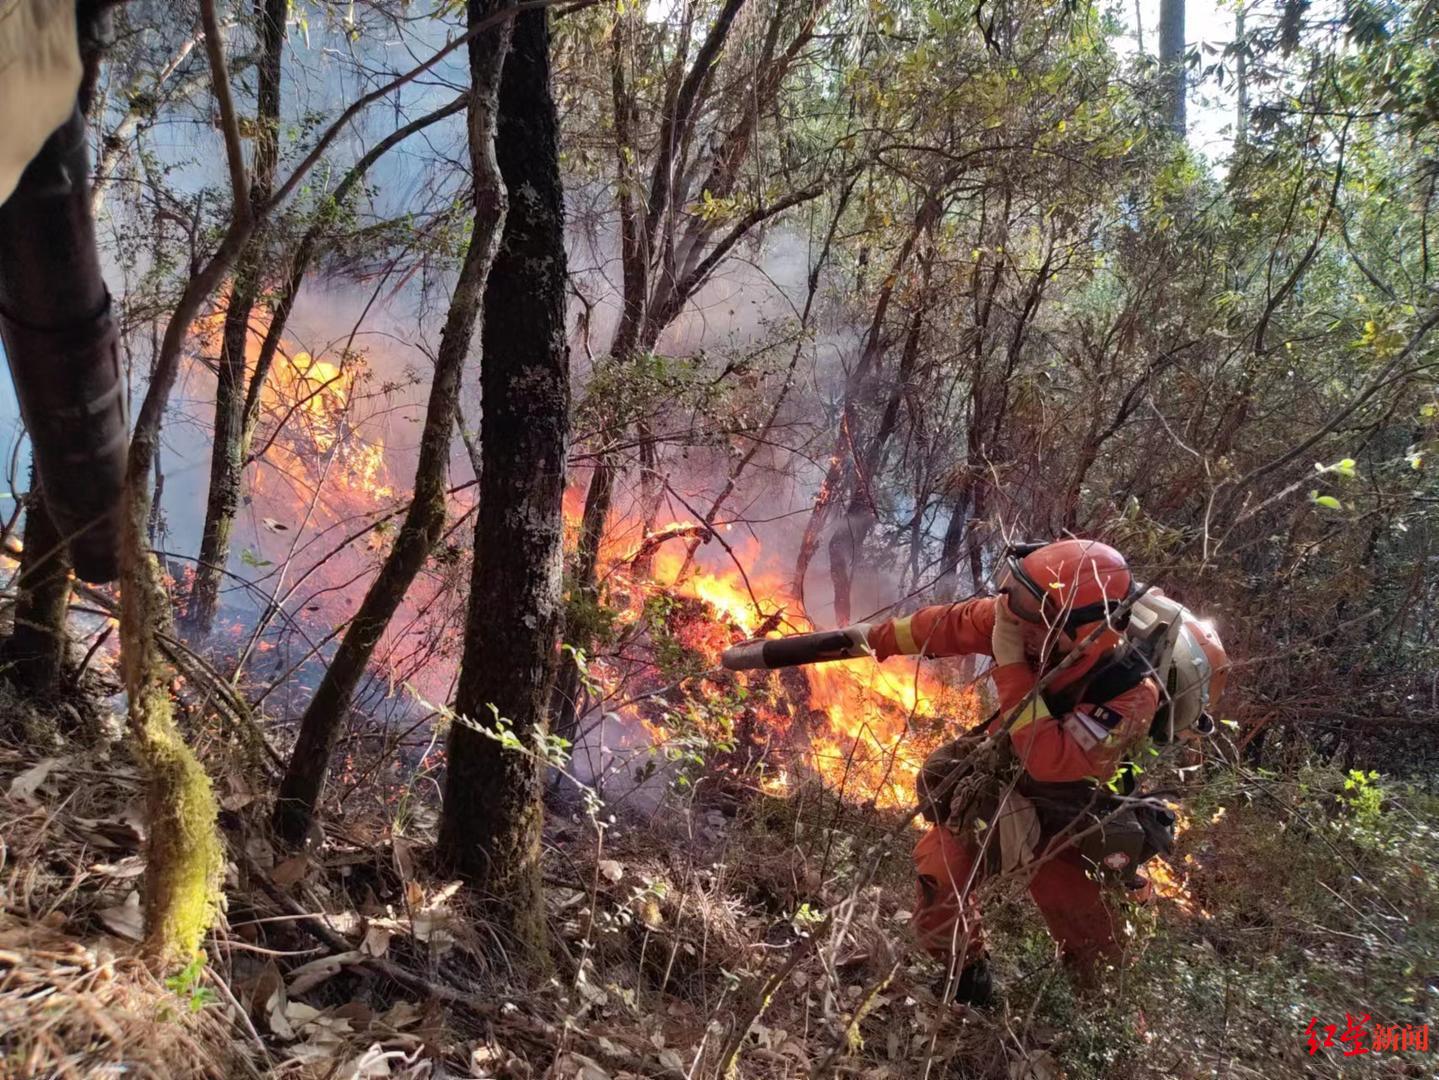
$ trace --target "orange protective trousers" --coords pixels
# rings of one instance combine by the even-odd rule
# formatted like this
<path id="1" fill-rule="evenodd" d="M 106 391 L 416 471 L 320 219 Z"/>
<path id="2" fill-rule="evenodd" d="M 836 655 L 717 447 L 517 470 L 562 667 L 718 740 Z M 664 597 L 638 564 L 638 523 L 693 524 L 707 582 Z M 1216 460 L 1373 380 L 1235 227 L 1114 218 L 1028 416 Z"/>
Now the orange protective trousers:
<path id="1" fill-rule="evenodd" d="M 983 955 L 984 947 L 977 891 L 983 872 L 973 873 L 979 849 L 973 839 L 960 837 L 945 826 L 935 826 L 918 843 L 913 854 L 917 873 L 917 901 L 911 922 L 921 947 L 945 964 L 954 959 L 956 972 Z M 1058 942 L 1066 965 L 1083 981 L 1091 979 L 1104 962 L 1118 962 L 1122 951 L 1116 939 L 1112 900 L 1086 870 L 1082 857 L 1072 847 L 1042 860 L 1033 872 L 1028 890 L 1045 919 L 1051 936 Z"/>

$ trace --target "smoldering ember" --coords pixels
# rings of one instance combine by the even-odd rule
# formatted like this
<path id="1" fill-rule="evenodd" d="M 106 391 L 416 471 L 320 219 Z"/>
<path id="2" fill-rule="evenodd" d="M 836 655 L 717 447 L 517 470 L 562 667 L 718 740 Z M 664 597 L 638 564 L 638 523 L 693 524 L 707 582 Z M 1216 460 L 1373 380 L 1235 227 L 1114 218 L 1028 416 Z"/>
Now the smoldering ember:
<path id="1" fill-rule="evenodd" d="M 0 10 L 0 435 L 0 1078 L 740 1080 L 1117 1080 L 1439 1075 L 1439 572 L 1439 51 L 1432 3 L 1393 2 L 913 0 L 178 0 L 13 0 Z"/>

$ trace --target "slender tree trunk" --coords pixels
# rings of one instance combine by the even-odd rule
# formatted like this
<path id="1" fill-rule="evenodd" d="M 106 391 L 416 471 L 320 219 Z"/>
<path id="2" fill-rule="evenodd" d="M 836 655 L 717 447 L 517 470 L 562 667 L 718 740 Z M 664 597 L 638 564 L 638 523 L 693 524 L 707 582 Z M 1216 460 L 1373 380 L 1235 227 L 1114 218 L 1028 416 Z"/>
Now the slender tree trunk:
<path id="1" fill-rule="evenodd" d="M 600 547 L 612 503 L 615 476 L 619 466 L 606 455 L 602 455 L 592 474 L 581 519 L 580 532 L 569 575 L 571 595 L 578 601 L 598 601 L 597 571 Z M 581 672 L 572 660 L 564 660 L 561 665 L 552 695 L 551 708 L 552 727 L 557 736 L 572 740 L 578 727 L 581 690 Z M 581 632 L 575 631 L 567 644 L 587 653 L 594 643 Z"/>
<path id="2" fill-rule="evenodd" d="M 878 518 L 873 495 L 873 481 L 882 471 L 889 443 L 898 423 L 900 407 L 913 377 L 923 330 L 933 251 L 927 251 L 922 262 L 920 299 L 911 312 L 899 366 L 877 427 L 867 446 L 852 493 L 845 521 L 832 535 L 829 547 L 831 577 L 834 588 L 835 621 L 838 626 L 848 625 L 852 618 L 852 594 L 854 582 L 867 562 L 864 545 Z"/>
<path id="3" fill-rule="evenodd" d="M 413 498 L 394 544 L 364 598 L 301 721 L 299 736 L 280 788 L 273 822 L 282 841 L 298 845 L 310 828 L 334 747 L 355 691 L 380 638 L 444 529 L 450 440 L 455 425 L 461 379 L 505 212 L 505 196 L 493 151 L 499 75 L 510 37 L 510 19 L 469 41 L 470 76 L 469 139 L 475 214 L 470 238 L 442 334 L 422 432 Z M 507 4 L 506 0 L 470 3 L 470 26 Z"/>
<path id="4" fill-rule="evenodd" d="M 937 593 L 940 599 L 951 600 L 959 595 L 958 570 L 963 555 L 965 540 L 969 530 L 969 499 L 972 483 L 967 474 L 956 482 L 949 497 L 951 505 L 950 516 L 942 539 Z"/>
<path id="5" fill-rule="evenodd" d="M 51 520 L 32 465 L 30 490 L 26 498 L 26 516 L 23 553 L 20 560 L 13 632 L 0 649 L 0 664 L 10 682 L 28 693 L 41 696 L 53 694 L 58 687 L 66 654 L 67 638 L 65 624 L 70 588 L 70 567 L 63 539 Z"/>
<path id="6" fill-rule="evenodd" d="M 1172 130 L 1182 139 L 1186 134 L 1186 75 L 1185 58 L 1186 32 L 1184 0 L 1160 0 L 1159 57 L 1166 93 L 1165 98 L 1166 118 Z"/>
<path id="7" fill-rule="evenodd" d="M 1249 121 L 1249 84 L 1247 46 L 1245 22 L 1245 3 L 1241 2 L 1236 8 L 1235 17 L 1235 43 L 1238 49 L 1236 60 L 1236 125 L 1234 142 L 1237 150 L 1247 145 Z"/>
<path id="8" fill-rule="evenodd" d="M 472 578 L 456 712 L 487 726 L 502 716 L 526 749 L 539 745 L 544 738 L 562 616 L 563 496 L 569 433 L 569 364 L 565 314 L 566 261 L 557 115 L 551 94 L 547 13 L 542 8 L 519 15 L 501 86 L 497 154 L 511 203 L 504 240 L 486 291 L 482 374 L 481 475 Z M 446 862 L 473 884 L 500 929 L 529 960 L 543 963 L 545 935 L 540 869 L 544 757 L 513 750 L 459 722 L 451 727 L 440 848 Z"/>
<path id="9" fill-rule="evenodd" d="M 263 229 L 257 229 L 238 265 L 227 306 L 223 327 L 216 393 L 214 431 L 207 506 L 194 580 L 184 621 L 187 629 L 197 637 L 210 633 L 218 606 L 219 587 L 228 562 L 233 523 L 241 501 L 244 454 L 246 350 L 252 314 L 264 285 L 265 258 Z M 255 150 L 249 193 L 252 214 L 272 198 L 277 161 L 282 63 L 288 0 L 255 0 L 254 12 L 260 45 Z"/>
<path id="10" fill-rule="evenodd" d="M 665 495 L 665 478 L 661 469 L 659 446 L 647 421 L 639 421 L 636 426 L 636 434 L 640 442 L 639 450 L 641 495 L 640 506 L 642 523 L 641 536 L 647 538 L 654 530 Z M 653 568 L 654 548 L 645 550 L 632 564 L 632 574 L 638 580 L 646 581 L 652 576 Z"/>
<path id="11" fill-rule="evenodd" d="M 145 879 L 145 947 L 158 962 L 189 961 L 197 954 L 216 911 L 223 858 L 217 826 L 218 806 L 208 775 L 175 726 L 170 670 L 160 645 L 160 634 L 170 627 L 172 608 L 157 561 L 147 542 L 150 513 L 149 481 L 157 452 L 161 422 L 178 370 L 182 349 L 201 304 L 214 290 L 242 252 L 253 229 L 242 169 L 236 166 L 238 139 L 213 0 L 201 0 L 200 7 L 213 86 L 224 128 L 234 196 L 229 224 L 214 253 L 188 280 L 168 320 L 134 428 L 125 465 L 121 520 L 120 580 L 122 597 L 119 632 L 121 659 L 132 737 L 148 773 L 147 802 L 150 828 Z"/>

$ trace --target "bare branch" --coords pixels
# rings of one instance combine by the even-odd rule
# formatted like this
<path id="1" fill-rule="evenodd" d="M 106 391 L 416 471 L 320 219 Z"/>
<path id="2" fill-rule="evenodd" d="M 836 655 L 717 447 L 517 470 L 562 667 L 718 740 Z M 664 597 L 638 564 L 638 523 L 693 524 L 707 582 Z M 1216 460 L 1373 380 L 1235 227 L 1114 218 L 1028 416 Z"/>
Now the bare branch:
<path id="1" fill-rule="evenodd" d="M 231 94 L 221 35 L 215 12 L 214 0 L 201 0 L 200 5 L 206 51 L 211 71 L 213 89 L 219 110 L 234 203 L 235 220 L 248 220 L 250 216 L 249 188 L 240 133 Z"/>

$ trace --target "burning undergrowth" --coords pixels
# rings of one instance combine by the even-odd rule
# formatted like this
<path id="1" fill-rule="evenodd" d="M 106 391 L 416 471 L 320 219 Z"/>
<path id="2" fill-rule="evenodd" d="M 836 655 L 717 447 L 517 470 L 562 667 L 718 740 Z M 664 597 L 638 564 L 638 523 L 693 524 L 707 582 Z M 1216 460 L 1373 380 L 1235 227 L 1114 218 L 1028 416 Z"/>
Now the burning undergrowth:
<path id="1" fill-rule="evenodd" d="M 415 393 L 426 377 L 395 345 L 357 347 L 352 336 L 314 353 L 283 339 L 257 395 L 253 434 L 246 449 L 245 486 L 229 568 L 222 586 L 220 615 L 205 648 L 219 656 L 281 715 L 302 711 L 337 637 L 356 609 L 406 510 L 418 415 Z M 407 683 L 438 700 L 448 696 L 461 642 L 465 583 L 464 526 L 473 511 L 472 488 L 462 478 L 451 498 L 452 519 L 442 544 L 413 585 L 376 651 L 376 672 L 386 694 Z M 196 325 L 197 366 L 218 352 L 224 304 Z M 247 381 L 253 378 L 266 328 L 262 314 L 256 311 L 247 345 Z M 187 595 L 194 568 L 181 561 L 171 563 L 178 597 Z M 209 416 L 195 418 L 208 427 Z"/>
<path id="2" fill-rule="evenodd" d="M 850 802 L 892 808 L 912 805 L 914 779 L 926 754 L 976 720 L 980 702 L 972 685 L 948 685 L 936 671 L 901 658 L 883 664 L 862 660 L 774 672 L 730 672 L 720 668 L 720 654 L 728 645 L 758 637 L 813 628 L 776 576 L 754 570 L 761 561 L 751 544 L 740 552 L 727 547 L 728 567 L 698 561 L 689 540 L 706 532 L 688 521 L 659 526 L 628 552 L 615 542 L 601 554 L 599 602 L 586 616 L 605 623 L 600 645 L 587 663 L 577 751 L 599 784 L 628 775 L 645 781 L 666 763 L 665 777 L 682 790 L 702 774 L 714 781 L 714 767 L 759 789 L 776 794 L 812 778 Z M 608 535 L 624 536 L 622 524 Z"/>
<path id="3" fill-rule="evenodd" d="M 606 525 L 595 591 L 573 590 L 567 641 L 585 642 L 587 665 L 572 731 L 576 773 L 612 798 L 683 792 L 713 769 L 755 789 L 778 793 L 813 777 L 856 805 L 907 806 L 919 763 L 945 736 L 977 718 L 977 695 L 910 661 L 856 661 L 776 674 L 723 672 L 718 654 L 743 639 L 813 628 L 776 566 L 792 545 L 784 535 L 730 545 L 708 527 L 682 520 L 656 525 L 631 507 L 615 510 Z M 261 390 L 246 471 L 246 491 L 216 632 L 204 646 L 278 734 L 299 718 L 404 513 L 413 449 L 405 444 L 417 415 L 412 390 L 424 380 L 392 341 L 370 341 L 363 350 L 349 337 L 313 352 L 282 339 Z M 459 449 L 448 533 L 407 595 L 374 654 L 370 677 L 352 705 L 354 724 L 336 759 L 339 799 L 379 784 L 388 805 L 429 798 L 444 757 L 426 701 L 449 701 L 457 672 L 469 571 L 467 541 L 474 500 Z M 199 362 L 219 353 L 222 304 L 196 326 Z M 247 345 L 247 376 L 253 375 L 267 326 L 257 310 Z M 567 518 L 579 526 L 578 492 L 566 499 Z M 179 595 L 190 572 L 176 563 Z"/>
<path id="4" fill-rule="evenodd" d="M 777 793 L 813 777 L 855 804 L 908 805 L 918 764 L 945 735 L 974 720 L 979 703 L 972 688 L 952 686 L 912 661 L 852 662 L 777 674 L 723 672 L 719 652 L 741 639 L 812 628 L 773 565 L 775 552 L 751 540 L 735 549 L 692 521 L 640 528 L 639 515 L 618 511 L 607 524 L 596 590 L 571 604 L 569 640 L 590 640 L 575 729 L 576 772 L 612 797 L 686 789 L 711 768 L 758 789 Z M 282 343 L 260 398 L 236 557 L 212 650 L 249 690 L 250 699 L 282 726 L 303 712 L 337 638 L 362 595 L 404 511 L 408 454 L 393 438 L 412 418 L 407 390 L 414 373 L 384 379 L 377 373 L 400 368 L 394 358 L 340 348 L 321 356 Z M 425 792 L 443 760 L 424 701 L 448 701 L 456 676 L 469 566 L 465 550 L 472 489 L 460 481 L 445 543 L 432 557 L 377 648 L 370 678 L 353 705 L 358 724 L 336 761 L 341 796 L 380 781 L 391 806 Z M 202 353 L 218 350 L 218 315 L 198 327 Z M 567 516 L 578 526 L 577 496 L 566 500 Z M 260 339 L 252 333 L 248 361 L 254 367 Z"/>

